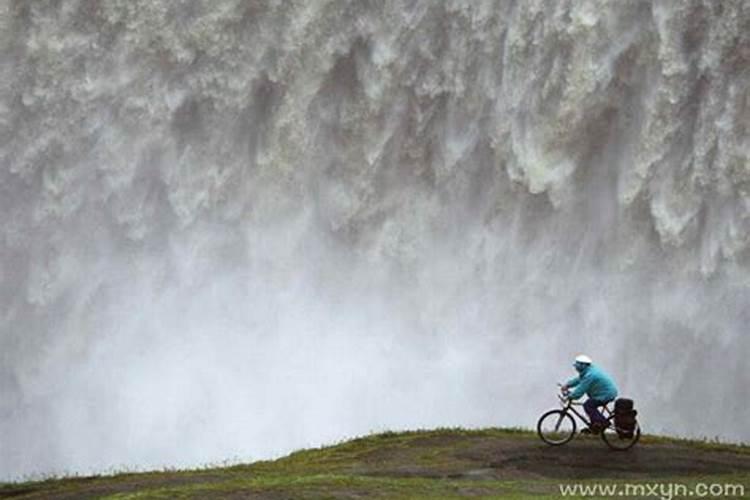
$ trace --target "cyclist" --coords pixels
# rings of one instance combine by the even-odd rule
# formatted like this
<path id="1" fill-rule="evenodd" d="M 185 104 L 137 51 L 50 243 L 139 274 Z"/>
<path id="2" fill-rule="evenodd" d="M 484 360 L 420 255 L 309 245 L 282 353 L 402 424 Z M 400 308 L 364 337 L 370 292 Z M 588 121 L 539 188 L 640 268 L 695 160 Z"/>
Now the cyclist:
<path id="1" fill-rule="evenodd" d="M 598 409 L 617 397 L 618 391 L 612 378 L 597 366 L 593 364 L 591 358 L 583 354 L 576 357 L 573 366 L 580 375 L 565 383 L 562 387 L 563 391 L 570 400 L 575 400 L 586 394 L 588 399 L 583 406 L 591 421 L 590 432 L 597 434 L 606 427 L 606 419 Z"/>

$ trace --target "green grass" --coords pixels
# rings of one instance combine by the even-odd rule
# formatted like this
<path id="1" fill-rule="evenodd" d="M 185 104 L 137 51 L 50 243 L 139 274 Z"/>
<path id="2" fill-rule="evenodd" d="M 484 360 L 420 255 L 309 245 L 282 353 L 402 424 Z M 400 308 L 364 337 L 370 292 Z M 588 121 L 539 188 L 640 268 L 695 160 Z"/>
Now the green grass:
<path id="1" fill-rule="evenodd" d="M 724 451 L 734 453 L 746 454 L 750 455 L 750 444 L 742 443 L 736 444 L 723 442 L 716 438 L 705 438 L 701 439 L 681 438 L 650 435 L 644 435 L 641 439 L 641 443 L 646 444 L 670 444 L 688 446 L 698 449 L 710 451 Z"/>
<path id="2" fill-rule="evenodd" d="M 235 496 L 255 498 L 415 498 L 561 498 L 558 485 L 571 482 L 568 476 L 572 470 L 579 478 L 575 482 L 583 484 L 607 483 L 611 484 L 667 482 L 694 485 L 700 482 L 742 484 L 750 496 L 750 447 L 703 441 L 644 436 L 636 454 L 609 452 L 600 440 L 580 438 L 562 449 L 546 448 L 531 431 L 519 429 L 438 429 L 395 433 L 387 432 L 357 438 L 330 446 L 298 451 L 277 460 L 194 470 L 129 473 L 81 478 L 50 479 L 42 481 L 0 485 L 0 498 L 96 498 L 119 499 L 223 498 Z M 671 470 L 666 464 L 670 459 L 682 465 Z M 630 469 L 631 463 L 642 469 L 636 476 Z M 580 462 L 594 454 L 593 463 Z"/>

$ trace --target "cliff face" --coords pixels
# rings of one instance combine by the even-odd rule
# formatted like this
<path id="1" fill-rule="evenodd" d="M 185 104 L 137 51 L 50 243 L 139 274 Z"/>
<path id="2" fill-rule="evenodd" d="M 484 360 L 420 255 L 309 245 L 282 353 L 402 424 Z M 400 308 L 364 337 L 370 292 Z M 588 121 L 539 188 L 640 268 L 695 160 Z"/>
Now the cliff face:
<path id="1" fill-rule="evenodd" d="M 230 455 L 266 454 L 384 426 L 528 424 L 578 351 L 587 351 L 617 377 L 623 390 L 641 401 L 649 430 L 712 436 L 720 419 L 724 438 L 748 440 L 749 407 L 742 403 L 748 378 L 750 169 L 750 8 L 746 2 L 426 2 L 66 1 L 4 3 L 0 8 L 0 213 L 0 389 L 0 436 L 7 445 L 0 468 L 10 474 L 123 464 L 200 463 Z M 197 437 L 187 451 L 176 445 L 186 433 Z M 91 449 L 76 449 L 85 434 Z"/>

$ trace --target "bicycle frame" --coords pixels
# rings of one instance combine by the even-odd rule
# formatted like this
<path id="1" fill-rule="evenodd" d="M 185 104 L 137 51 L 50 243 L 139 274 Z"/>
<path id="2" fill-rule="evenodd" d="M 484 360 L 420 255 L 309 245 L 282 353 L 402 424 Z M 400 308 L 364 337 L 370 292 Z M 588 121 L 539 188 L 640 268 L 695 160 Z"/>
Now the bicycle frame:
<path id="1" fill-rule="evenodd" d="M 588 418 L 577 411 L 573 406 L 582 406 L 584 403 L 575 402 L 571 400 L 564 398 L 558 394 L 558 399 L 559 399 L 564 412 L 573 414 L 588 427 L 592 425 Z M 614 417 L 613 412 L 609 408 L 608 403 L 602 406 L 603 409 L 606 413 L 605 418 L 606 416 L 607 426 L 611 425 L 611 422 Z"/>

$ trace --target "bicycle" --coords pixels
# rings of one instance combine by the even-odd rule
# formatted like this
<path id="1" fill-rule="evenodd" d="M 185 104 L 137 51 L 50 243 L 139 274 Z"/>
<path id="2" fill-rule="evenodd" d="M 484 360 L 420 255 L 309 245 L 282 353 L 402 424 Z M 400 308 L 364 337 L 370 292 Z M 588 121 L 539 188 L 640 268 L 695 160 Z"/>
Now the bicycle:
<path id="1" fill-rule="evenodd" d="M 571 441 L 576 435 L 577 425 L 573 414 L 584 424 L 587 429 L 591 429 L 591 423 L 588 418 L 577 411 L 574 406 L 582 406 L 582 403 L 573 402 L 562 395 L 558 395 L 562 409 L 549 410 L 540 417 L 537 424 L 537 432 L 542 441 L 551 446 L 561 446 Z M 606 426 L 600 433 L 602 439 L 612 450 L 624 451 L 633 447 L 640 440 L 641 431 L 637 420 L 632 433 L 617 428 L 614 420 L 615 416 L 608 403 L 603 408 L 605 413 L 606 421 Z"/>

